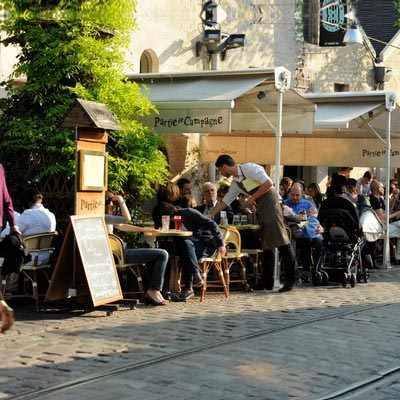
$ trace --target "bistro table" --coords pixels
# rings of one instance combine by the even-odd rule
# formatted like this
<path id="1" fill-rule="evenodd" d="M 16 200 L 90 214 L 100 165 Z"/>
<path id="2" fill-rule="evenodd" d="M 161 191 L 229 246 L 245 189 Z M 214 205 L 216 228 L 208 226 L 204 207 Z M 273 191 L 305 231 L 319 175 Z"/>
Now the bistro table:
<path id="1" fill-rule="evenodd" d="M 191 237 L 194 233 L 191 231 L 171 229 L 167 231 L 159 230 L 151 232 L 144 232 L 144 237 L 155 237 L 157 247 L 163 248 L 169 252 L 171 261 L 168 286 L 168 290 L 171 292 L 176 293 L 180 292 L 180 277 L 181 273 L 179 264 L 178 263 L 178 256 L 175 251 L 174 238 L 184 238 Z"/>
<path id="2" fill-rule="evenodd" d="M 193 231 L 179 230 L 171 229 L 167 231 L 165 231 L 161 230 L 144 232 L 144 236 L 166 237 L 189 237 L 193 235 Z"/>

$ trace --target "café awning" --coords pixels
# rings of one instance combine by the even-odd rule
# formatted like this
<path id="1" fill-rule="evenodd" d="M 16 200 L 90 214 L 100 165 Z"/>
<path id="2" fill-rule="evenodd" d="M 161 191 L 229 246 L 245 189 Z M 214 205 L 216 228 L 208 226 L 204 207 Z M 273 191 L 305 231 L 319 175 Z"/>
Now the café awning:
<path id="1" fill-rule="evenodd" d="M 373 92 L 310 93 L 302 95 L 317 105 L 315 116 L 315 127 L 313 135 L 303 134 L 291 134 L 283 130 L 281 159 L 283 165 L 326 166 L 336 166 L 349 165 L 363 167 L 378 167 L 385 168 L 387 163 L 385 146 L 387 131 L 387 122 L 386 99 L 391 96 L 391 92 L 375 91 Z M 269 165 L 274 163 L 275 156 L 274 152 L 275 138 L 272 134 L 264 135 L 240 135 L 234 143 L 228 137 L 211 135 L 202 137 L 201 149 L 202 161 L 207 162 L 213 162 L 215 155 L 220 153 L 223 149 L 229 149 L 239 162 L 253 161 L 257 163 Z M 391 113 L 391 167 L 400 168 L 400 110 L 397 105 Z"/>
<path id="2" fill-rule="evenodd" d="M 324 93 L 309 93 L 302 95 L 317 105 L 317 110 L 315 116 L 315 134 L 322 133 L 325 129 L 331 133 L 339 132 L 348 136 L 356 136 L 360 134 L 365 137 L 370 133 L 378 132 L 381 135 L 386 136 L 387 126 L 387 103 L 395 94 L 389 91 L 374 91 L 370 92 L 346 92 Z M 395 101 L 391 115 L 392 122 L 391 127 L 391 136 L 394 137 L 400 136 L 400 110 Z"/>
<path id="3" fill-rule="evenodd" d="M 265 69 L 252 69 L 228 71 L 217 70 L 190 73 L 148 74 L 131 75 L 127 78 L 139 84 L 143 92 L 157 108 L 159 112 L 143 118 L 143 123 L 161 133 L 200 133 L 215 134 L 248 133 L 261 134 L 269 132 L 274 134 L 278 121 L 277 104 L 279 100 L 281 79 L 283 73 L 288 74 L 290 83 L 290 73 L 283 66 Z M 286 132 L 311 134 L 313 132 L 315 105 L 287 87 L 283 92 L 282 123 L 282 129 Z"/>

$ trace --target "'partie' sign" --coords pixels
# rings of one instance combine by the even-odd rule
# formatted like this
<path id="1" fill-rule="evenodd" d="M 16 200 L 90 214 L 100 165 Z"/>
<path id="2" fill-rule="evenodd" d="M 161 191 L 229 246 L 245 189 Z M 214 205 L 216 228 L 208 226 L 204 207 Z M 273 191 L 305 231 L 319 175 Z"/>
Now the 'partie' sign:
<path id="1" fill-rule="evenodd" d="M 178 110 L 161 110 L 158 115 L 154 114 L 144 117 L 142 122 L 146 125 L 161 133 L 230 133 L 230 110 L 226 109 L 210 110 Z"/>

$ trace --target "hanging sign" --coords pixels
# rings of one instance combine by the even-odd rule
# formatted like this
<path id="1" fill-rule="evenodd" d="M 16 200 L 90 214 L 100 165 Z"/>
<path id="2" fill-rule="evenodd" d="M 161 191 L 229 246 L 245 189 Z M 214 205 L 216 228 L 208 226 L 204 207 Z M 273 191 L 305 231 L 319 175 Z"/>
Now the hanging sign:
<path id="1" fill-rule="evenodd" d="M 347 9 L 346 0 L 338 0 L 334 2 L 330 0 L 320 0 L 320 25 L 319 46 L 344 46 L 343 39 L 345 34 L 346 22 L 345 14 L 347 13 Z"/>

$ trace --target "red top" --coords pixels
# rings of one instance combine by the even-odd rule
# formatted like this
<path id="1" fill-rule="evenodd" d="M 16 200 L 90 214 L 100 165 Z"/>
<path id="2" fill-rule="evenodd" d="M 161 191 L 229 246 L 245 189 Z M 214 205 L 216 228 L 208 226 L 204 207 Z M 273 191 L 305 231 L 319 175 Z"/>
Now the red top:
<path id="1" fill-rule="evenodd" d="M 0 226 L 2 225 L 4 216 L 10 227 L 16 225 L 15 221 L 13 205 L 12 200 L 9 194 L 6 182 L 5 174 L 3 166 L 0 163 Z"/>

